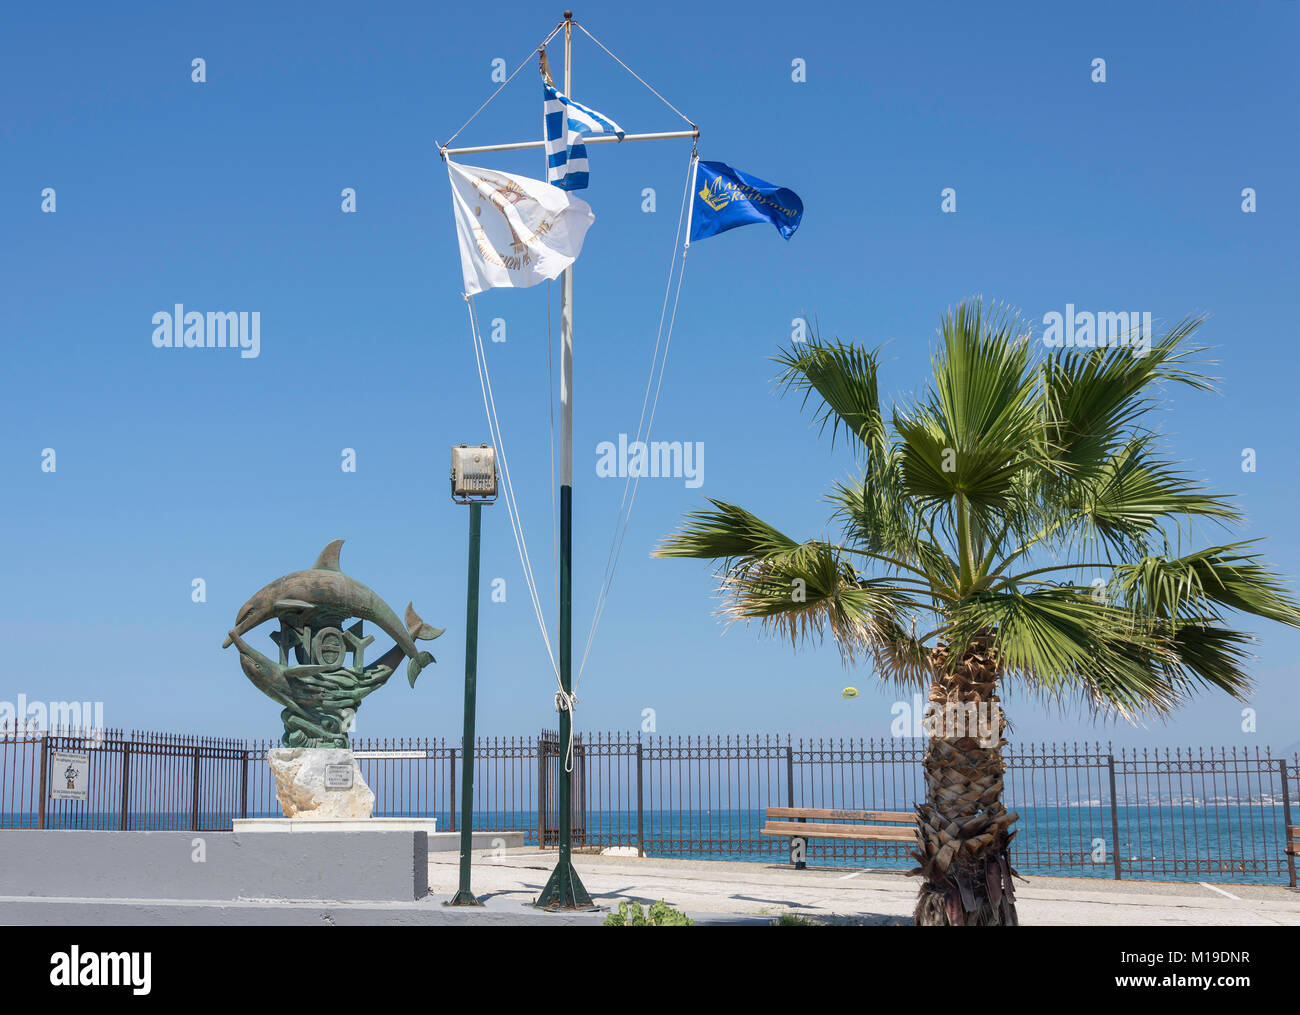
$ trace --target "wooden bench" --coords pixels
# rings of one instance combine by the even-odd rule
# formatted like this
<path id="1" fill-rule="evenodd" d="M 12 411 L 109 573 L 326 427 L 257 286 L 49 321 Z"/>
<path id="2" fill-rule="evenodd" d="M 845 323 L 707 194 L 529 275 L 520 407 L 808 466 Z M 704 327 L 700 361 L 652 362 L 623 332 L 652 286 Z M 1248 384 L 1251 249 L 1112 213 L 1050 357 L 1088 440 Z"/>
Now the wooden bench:
<path id="1" fill-rule="evenodd" d="M 1285 853 L 1290 856 L 1295 857 L 1300 857 L 1300 826 L 1286 826 L 1286 834 Z"/>
<path id="2" fill-rule="evenodd" d="M 766 810 L 766 824 L 759 832 L 764 835 L 784 836 L 790 838 L 790 861 L 796 869 L 804 869 L 807 838 L 891 842 L 913 845 L 916 841 L 915 814 L 909 812 L 774 807 Z M 897 824 L 880 824 L 889 821 Z"/>

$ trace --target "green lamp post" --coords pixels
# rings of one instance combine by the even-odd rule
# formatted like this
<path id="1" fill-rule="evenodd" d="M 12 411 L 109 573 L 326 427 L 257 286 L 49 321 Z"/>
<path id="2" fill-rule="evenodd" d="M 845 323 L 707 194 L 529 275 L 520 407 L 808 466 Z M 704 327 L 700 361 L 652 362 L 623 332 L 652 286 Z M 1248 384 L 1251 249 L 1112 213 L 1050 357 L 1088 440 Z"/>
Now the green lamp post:
<path id="1" fill-rule="evenodd" d="M 473 894 L 470 886 L 473 830 L 474 754 L 480 558 L 481 510 L 483 504 L 493 502 L 497 495 L 497 478 L 494 449 L 486 444 L 471 448 L 463 444 L 452 448 L 451 487 L 455 503 L 468 504 L 470 511 L 467 593 L 464 712 L 462 755 L 461 817 L 458 891 L 446 905 L 459 906 L 482 906 Z"/>

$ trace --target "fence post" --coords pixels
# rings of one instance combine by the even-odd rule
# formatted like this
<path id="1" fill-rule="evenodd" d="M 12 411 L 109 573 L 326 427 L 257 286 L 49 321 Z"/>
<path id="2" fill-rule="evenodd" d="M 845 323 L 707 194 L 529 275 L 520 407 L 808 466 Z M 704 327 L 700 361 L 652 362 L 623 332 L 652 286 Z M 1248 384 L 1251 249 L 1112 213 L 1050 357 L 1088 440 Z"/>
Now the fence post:
<path id="1" fill-rule="evenodd" d="M 1289 884 L 1291 888 L 1297 888 L 1297 876 L 1295 858 L 1288 850 L 1290 839 L 1289 831 L 1292 822 L 1288 784 L 1288 772 L 1286 759 L 1279 759 L 1279 768 L 1281 777 L 1283 808 L 1283 846 L 1288 866 Z"/>
<path id="2" fill-rule="evenodd" d="M 539 736 L 537 741 L 538 773 L 537 837 L 539 850 L 545 848 L 546 781 L 546 758 L 543 738 Z"/>
<path id="3" fill-rule="evenodd" d="M 787 765 L 787 807 L 794 807 L 794 781 L 792 747 L 787 743 L 786 751 Z"/>
<path id="4" fill-rule="evenodd" d="M 450 795 L 449 812 L 450 826 L 448 830 L 453 832 L 457 830 L 456 817 L 457 810 L 456 805 L 456 748 L 452 747 L 450 754 Z"/>
<path id="5" fill-rule="evenodd" d="M 129 793 L 130 773 L 131 741 L 127 740 L 123 742 L 121 785 L 121 811 L 119 828 L 124 831 L 129 829 L 129 807 L 130 797 Z"/>
<path id="6" fill-rule="evenodd" d="M 192 801 L 192 815 L 191 830 L 198 831 L 199 795 L 200 763 L 200 747 L 196 744 L 194 750 Z"/>
<path id="7" fill-rule="evenodd" d="M 40 733 L 41 744 L 40 757 L 39 793 L 38 812 L 38 821 L 37 828 L 43 830 L 46 826 L 46 813 L 48 753 L 48 730 Z"/>
<path id="8" fill-rule="evenodd" d="M 1111 850 L 1115 880 L 1121 880 L 1120 852 L 1119 847 L 1118 818 L 1115 765 L 1113 753 L 1108 753 L 1108 760 L 1112 837 Z"/>
<path id="9" fill-rule="evenodd" d="M 641 793 L 641 737 L 637 737 L 637 856 L 646 856 L 646 849 L 645 803 Z"/>
<path id="10" fill-rule="evenodd" d="M 249 766 L 250 759 L 247 747 L 243 751 L 243 761 L 241 783 L 241 818 L 246 820 L 247 816 L 248 788 Z"/>

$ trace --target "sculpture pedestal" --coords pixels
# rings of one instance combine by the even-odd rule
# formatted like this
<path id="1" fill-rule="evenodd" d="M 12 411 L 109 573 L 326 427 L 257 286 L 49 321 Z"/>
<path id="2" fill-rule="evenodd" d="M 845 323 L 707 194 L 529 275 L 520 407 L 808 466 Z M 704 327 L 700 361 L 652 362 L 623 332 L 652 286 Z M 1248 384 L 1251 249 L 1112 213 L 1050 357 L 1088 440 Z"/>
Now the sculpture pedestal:
<path id="1" fill-rule="evenodd" d="M 346 748 L 272 748 L 267 753 L 267 760 L 276 781 L 277 797 L 286 819 L 302 819 L 365 820 L 372 816 L 375 796 L 365 782 L 351 750 Z"/>

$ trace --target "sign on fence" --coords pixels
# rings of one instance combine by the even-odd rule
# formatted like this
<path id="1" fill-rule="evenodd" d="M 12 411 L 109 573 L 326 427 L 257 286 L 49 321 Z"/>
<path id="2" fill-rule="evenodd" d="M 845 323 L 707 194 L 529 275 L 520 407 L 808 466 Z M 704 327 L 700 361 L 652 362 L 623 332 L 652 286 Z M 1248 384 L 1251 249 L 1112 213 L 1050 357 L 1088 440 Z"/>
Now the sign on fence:
<path id="1" fill-rule="evenodd" d="M 52 764 L 50 778 L 50 799 L 61 800 L 88 801 L 88 791 L 89 754 L 55 753 L 51 754 Z"/>

